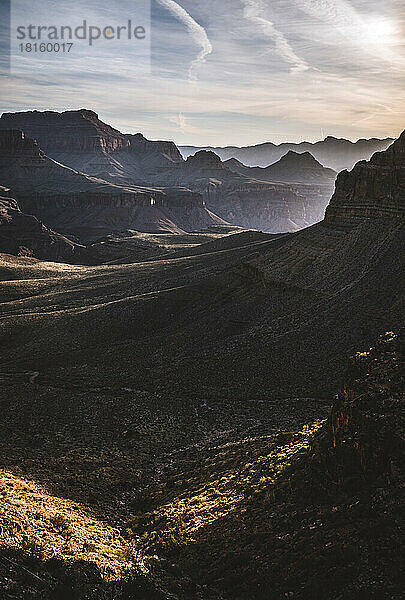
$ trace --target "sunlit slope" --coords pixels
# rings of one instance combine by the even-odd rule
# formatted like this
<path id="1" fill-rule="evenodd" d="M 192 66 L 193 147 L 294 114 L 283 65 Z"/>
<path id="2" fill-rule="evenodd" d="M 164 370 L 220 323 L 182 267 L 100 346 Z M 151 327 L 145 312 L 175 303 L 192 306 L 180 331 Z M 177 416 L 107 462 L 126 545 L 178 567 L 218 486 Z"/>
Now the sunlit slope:
<path id="1" fill-rule="evenodd" d="M 38 382 L 56 380 L 68 385 L 80 381 L 83 385 L 116 386 L 222 398 L 261 398 L 276 395 L 314 395 L 333 388 L 339 375 L 337 365 L 355 345 L 368 342 L 381 330 L 391 328 L 399 323 L 403 310 L 400 284 L 403 273 L 399 259 L 403 235 L 402 223 L 380 220 L 345 231 L 319 225 L 294 235 L 189 257 L 110 267 L 73 267 L 67 270 L 49 265 L 49 280 L 42 264 L 38 275 L 34 265 L 29 273 L 25 265 L 2 271 L 11 281 L 1 282 L 2 308 L 1 333 L 2 343 L 7 342 L 7 351 L 2 358 L 2 369 L 39 371 Z"/>

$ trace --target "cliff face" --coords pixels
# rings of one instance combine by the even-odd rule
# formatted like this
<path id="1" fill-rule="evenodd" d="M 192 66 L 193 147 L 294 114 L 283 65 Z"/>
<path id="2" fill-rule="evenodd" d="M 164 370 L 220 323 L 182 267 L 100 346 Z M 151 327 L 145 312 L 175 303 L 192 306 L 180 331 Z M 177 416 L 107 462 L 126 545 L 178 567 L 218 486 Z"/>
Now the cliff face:
<path id="1" fill-rule="evenodd" d="M 0 183 L 7 187 L 12 188 L 23 211 L 34 215 L 51 227 L 68 235 L 78 236 L 82 241 L 90 241 L 117 231 L 132 229 L 147 232 L 165 231 L 180 234 L 184 229 L 195 230 L 222 223 L 222 221 L 206 209 L 202 196 L 187 189 L 161 189 L 132 186 L 126 187 L 115 185 L 102 180 L 79 173 L 58 163 L 46 156 L 35 141 L 28 138 L 20 131 L 0 131 Z"/>
<path id="2" fill-rule="evenodd" d="M 265 183 L 252 180 L 247 182 L 236 182 L 227 186 L 219 186 L 212 184 L 200 190 L 206 199 L 207 206 L 230 223 L 274 233 L 291 232 L 307 227 L 321 220 L 333 189 L 314 185 L 279 183 Z"/>
<path id="3" fill-rule="evenodd" d="M 142 153 L 145 158 L 150 157 L 156 157 L 160 155 L 164 160 L 164 158 L 174 163 L 182 163 L 183 159 L 181 154 L 174 142 L 168 141 L 155 141 L 147 140 L 142 134 L 138 133 L 139 134 L 125 134 L 125 138 L 128 142 L 128 151 Z"/>
<path id="4" fill-rule="evenodd" d="M 36 141 L 28 138 L 21 131 L 15 130 L 6 130 L 1 133 L 0 138 L 0 156 L 15 159 L 23 160 L 27 158 L 31 161 L 35 161 L 39 164 L 45 162 L 45 156 L 44 152 L 40 150 Z"/>
<path id="5" fill-rule="evenodd" d="M 161 141 L 149 141 L 140 134 L 124 134 L 100 120 L 95 112 L 83 109 L 76 111 L 67 111 L 60 113 L 49 111 L 42 112 L 34 111 L 15 113 L 4 113 L 0 119 L 0 129 L 17 129 L 25 132 L 28 137 L 34 138 L 49 157 L 69 167 L 120 185 L 137 184 L 144 184 L 151 181 L 150 173 L 183 161 L 181 154 L 173 142 Z"/>
<path id="6" fill-rule="evenodd" d="M 357 164 L 351 172 L 345 171 L 341 172 L 337 179 L 335 192 L 326 211 L 325 224 L 332 226 L 344 226 L 359 222 L 367 218 L 385 218 L 403 219 L 405 215 L 405 132 L 384 152 L 376 153 L 368 162 L 364 161 Z"/>
<path id="7" fill-rule="evenodd" d="M 65 237 L 51 230 L 34 216 L 22 212 L 19 207 L 17 201 L 10 197 L 10 191 L 6 188 L 0 187 L 0 252 L 22 256 L 30 256 L 35 258 L 49 261 L 66 262 L 76 264 L 88 264 L 92 262 L 91 251 L 81 245 L 74 243 Z"/>

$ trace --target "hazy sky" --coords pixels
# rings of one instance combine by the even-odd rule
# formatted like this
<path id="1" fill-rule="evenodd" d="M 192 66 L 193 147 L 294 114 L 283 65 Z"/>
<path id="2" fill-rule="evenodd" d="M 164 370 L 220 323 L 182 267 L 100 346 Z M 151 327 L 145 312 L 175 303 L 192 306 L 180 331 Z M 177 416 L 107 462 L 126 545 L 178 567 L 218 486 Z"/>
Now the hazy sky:
<path id="1" fill-rule="evenodd" d="M 11 0 L 13 25 L 30 22 L 46 26 L 63 23 L 77 27 L 85 18 L 88 23 L 115 25 L 132 19 L 135 24 L 145 24 L 147 35 L 143 43 L 118 40 L 94 42 L 90 48 L 86 42 L 74 42 L 75 50 L 68 56 L 18 53 L 14 40 L 11 74 L 0 78 L 0 111 L 90 108 L 98 112 L 101 118 L 125 132 L 141 132 L 149 138 L 172 139 L 179 144 L 245 145 L 267 141 L 312 141 L 331 135 L 351 138 L 396 136 L 405 126 L 405 14 L 403 0 L 151 0 L 70 0 L 66 2 L 51 0 Z"/>

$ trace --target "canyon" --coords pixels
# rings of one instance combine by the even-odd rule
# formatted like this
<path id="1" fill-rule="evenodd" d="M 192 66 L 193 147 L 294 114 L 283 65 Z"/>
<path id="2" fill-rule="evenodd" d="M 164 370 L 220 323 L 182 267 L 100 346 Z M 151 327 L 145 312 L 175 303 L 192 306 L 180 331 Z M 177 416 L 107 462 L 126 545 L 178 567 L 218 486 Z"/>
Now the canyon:
<path id="1" fill-rule="evenodd" d="M 1 455 L 0 476 L 1 506 L 0 581 L 8 597 L 91 599 L 214 600 L 346 599 L 400 597 L 399 558 L 400 459 L 403 452 L 403 361 L 405 197 L 405 132 L 383 151 L 339 174 L 324 216 L 319 208 L 318 222 L 292 232 L 315 217 L 308 203 L 317 184 L 321 195 L 336 177 L 308 156 L 288 155 L 276 168 L 293 181 L 266 181 L 231 170 L 245 165 L 226 164 L 210 150 L 181 161 L 172 145 L 150 147 L 154 185 L 130 184 L 137 161 L 128 161 L 124 186 L 116 160 L 135 142 L 115 130 L 94 134 L 94 114 L 54 118 L 78 119 L 89 134 L 79 135 L 75 155 L 80 158 L 83 146 L 94 171 L 90 176 L 55 160 L 49 133 L 38 143 L 22 128 L 0 128 L 0 347 Z M 232 214 L 254 220 L 253 205 L 261 202 L 277 224 L 277 233 L 243 231 L 224 222 Z M 76 260 L 83 251 L 94 253 L 93 263 Z M 70 233 L 71 241 L 53 230 Z M 147 152 L 148 142 L 137 138 Z M 314 173 L 323 183 L 313 184 Z"/>
<path id="2" fill-rule="evenodd" d="M 197 193 L 202 196 L 205 207 L 201 208 L 202 202 L 200 198 L 200 213 L 205 210 L 205 217 L 185 218 L 185 223 L 176 222 L 181 211 L 173 209 L 175 216 L 167 215 L 170 222 L 163 225 L 163 230 L 174 229 L 172 222 L 181 230 L 199 229 L 225 221 L 235 226 L 258 229 L 273 233 L 295 231 L 321 220 L 333 190 L 335 174 L 317 165 L 306 168 L 306 177 L 294 181 L 294 172 L 298 173 L 299 167 L 294 160 L 283 169 L 282 165 L 276 171 L 256 172 L 235 172 L 226 165 L 212 152 L 200 152 L 184 161 L 179 150 L 174 143 L 163 141 L 149 141 L 141 134 L 124 134 L 102 122 L 93 111 L 83 109 L 78 111 L 5 113 L 0 117 L 0 131 L 10 129 L 23 131 L 27 137 L 35 139 L 47 156 L 59 163 L 92 177 L 123 187 L 138 187 L 162 189 L 167 198 L 178 197 L 174 205 L 183 207 L 184 212 L 189 212 L 180 198 L 186 196 L 185 188 L 189 190 L 190 205 L 197 202 Z M 154 231 L 149 227 L 142 226 L 132 215 L 133 223 L 123 222 L 123 229 L 128 228 Z M 163 224 L 164 216 L 157 215 L 156 220 Z M 217 214 L 218 220 L 209 213 Z M 178 190 L 167 190 L 168 186 Z"/>
<path id="3" fill-rule="evenodd" d="M 0 130 L 0 178 L 1 184 L 11 189 L 23 211 L 34 215 L 51 227 L 64 234 L 75 237 L 85 242 L 92 241 L 111 233 L 131 228 L 149 232 L 168 231 L 174 233 L 181 233 L 185 230 L 201 229 L 224 222 L 208 211 L 201 196 L 185 188 L 173 189 L 148 188 L 136 186 L 121 186 L 81 173 L 50 158 L 41 150 L 36 141 L 28 138 L 20 130 Z"/>

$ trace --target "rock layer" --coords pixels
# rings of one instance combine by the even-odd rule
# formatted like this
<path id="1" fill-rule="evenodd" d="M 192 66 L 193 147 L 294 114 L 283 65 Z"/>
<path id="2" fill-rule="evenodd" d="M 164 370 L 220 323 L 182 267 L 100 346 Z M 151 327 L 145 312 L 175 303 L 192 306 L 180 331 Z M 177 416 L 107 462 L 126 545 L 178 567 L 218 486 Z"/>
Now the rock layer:
<path id="1" fill-rule="evenodd" d="M 68 235 L 76 235 L 87 241 L 101 237 L 115 231 L 131 229 L 148 232 L 170 231 L 175 234 L 186 230 L 197 230 L 224 222 L 206 209 L 202 196 L 185 188 L 172 188 L 164 189 L 135 186 L 120 186 L 80 173 L 47 157 L 35 141 L 28 138 L 21 131 L 3 130 L 0 134 L 0 183 L 13 189 L 22 210 L 35 215 L 50 226 Z"/>
<path id="2" fill-rule="evenodd" d="M 341 172 L 337 179 L 335 192 L 326 211 L 325 223 L 332 226 L 337 225 L 344 226 L 363 221 L 366 218 L 386 218 L 403 219 L 405 215 L 405 132 L 384 152 L 376 153 L 369 162 L 363 161 L 359 162 L 351 172 L 345 171 Z"/>
<path id="3" fill-rule="evenodd" d="M 28 256 L 49 261 L 66 262 L 76 264 L 88 264 L 92 262 L 91 251 L 84 247 L 51 230 L 34 216 L 21 212 L 16 200 L 10 197 L 10 191 L 6 188 L 0 187 L 0 252 L 22 256 Z"/>

